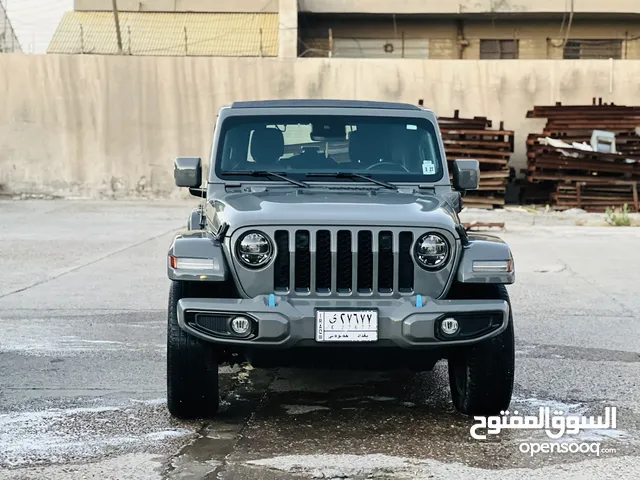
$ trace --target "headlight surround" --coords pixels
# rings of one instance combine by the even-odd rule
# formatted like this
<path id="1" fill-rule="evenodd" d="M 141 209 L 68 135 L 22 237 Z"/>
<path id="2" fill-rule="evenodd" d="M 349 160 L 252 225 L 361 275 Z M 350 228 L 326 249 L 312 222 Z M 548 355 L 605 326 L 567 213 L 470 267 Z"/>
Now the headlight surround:
<path id="1" fill-rule="evenodd" d="M 447 264 L 450 256 L 450 246 L 446 239 L 440 234 L 432 232 L 428 232 L 420 236 L 417 240 L 414 247 L 414 257 L 418 265 L 427 270 L 438 270 Z"/>
<path id="2" fill-rule="evenodd" d="M 248 268 L 256 269 L 264 267 L 273 258 L 274 250 L 273 244 L 267 235 L 258 231 L 250 231 L 242 235 L 236 242 L 236 255 L 241 264 Z"/>

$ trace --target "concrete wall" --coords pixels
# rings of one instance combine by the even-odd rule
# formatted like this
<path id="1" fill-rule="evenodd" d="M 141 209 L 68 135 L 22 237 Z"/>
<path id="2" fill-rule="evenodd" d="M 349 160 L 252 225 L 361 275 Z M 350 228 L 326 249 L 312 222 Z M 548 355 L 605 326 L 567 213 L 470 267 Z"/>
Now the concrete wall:
<path id="1" fill-rule="evenodd" d="M 279 52 L 278 56 L 281 58 L 296 58 L 298 55 L 298 21 L 297 0 L 279 0 Z"/>
<path id="2" fill-rule="evenodd" d="M 540 131 L 545 120 L 525 120 L 527 109 L 560 101 L 566 104 L 587 104 L 596 96 L 619 104 L 640 105 L 640 61 L 613 61 L 613 92 L 609 95 L 610 61 L 509 61 L 294 59 L 151 58 L 147 57 L 1 55 L 0 62 L 0 110 L 4 115 L 0 127 L 0 183 L 7 191 L 117 197 L 140 194 L 179 195 L 179 190 L 173 186 L 172 163 L 175 155 L 209 156 L 211 136 L 218 108 L 235 100 L 310 97 L 401 101 L 415 103 L 421 98 L 440 116 L 450 116 L 456 108 L 463 116 L 484 115 L 517 131 L 517 152 L 511 161 L 516 168 L 525 164 L 525 140 L 527 133 Z"/>

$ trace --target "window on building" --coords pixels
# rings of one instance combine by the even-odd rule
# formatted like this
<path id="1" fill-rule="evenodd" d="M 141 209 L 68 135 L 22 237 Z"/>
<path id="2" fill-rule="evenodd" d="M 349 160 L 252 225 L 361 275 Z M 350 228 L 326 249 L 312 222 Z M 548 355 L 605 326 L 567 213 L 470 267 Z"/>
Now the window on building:
<path id="1" fill-rule="evenodd" d="M 563 58 L 566 59 L 606 59 L 610 58 L 617 59 L 622 59 L 622 40 L 613 40 L 568 40 L 564 47 Z"/>
<path id="2" fill-rule="evenodd" d="M 482 39 L 480 42 L 480 59 L 519 59 L 519 40 L 502 40 Z"/>
<path id="3" fill-rule="evenodd" d="M 379 38 L 334 38 L 332 57 L 355 58 L 404 58 L 425 59 L 429 58 L 429 40 L 421 38 L 405 38 L 404 35 L 402 37 L 389 39 Z"/>

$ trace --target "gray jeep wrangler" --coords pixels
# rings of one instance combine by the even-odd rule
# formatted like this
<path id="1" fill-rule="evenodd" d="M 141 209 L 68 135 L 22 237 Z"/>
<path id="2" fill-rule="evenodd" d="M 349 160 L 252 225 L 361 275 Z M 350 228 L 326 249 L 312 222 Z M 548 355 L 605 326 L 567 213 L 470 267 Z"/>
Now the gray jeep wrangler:
<path id="1" fill-rule="evenodd" d="M 458 411 L 468 415 L 490 415 L 509 408 L 514 383 L 514 331 L 510 301 L 505 285 L 515 281 L 514 261 L 508 246 L 498 238 L 467 233 L 458 216 L 465 192 L 479 187 L 479 168 L 477 160 L 455 160 L 451 179 L 436 116 L 429 110 L 407 104 L 352 101 L 296 100 L 241 102 L 222 109 L 217 120 L 206 184 L 203 188 L 201 158 L 177 157 L 174 168 L 175 183 L 203 200 L 191 214 L 185 231 L 175 236 L 168 253 L 168 275 L 171 282 L 168 309 L 167 370 L 168 410 L 178 418 L 200 418 L 216 414 L 218 407 L 218 365 L 247 362 L 256 368 L 285 366 L 326 368 L 430 370 L 440 359 L 447 359 L 452 401 Z"/>

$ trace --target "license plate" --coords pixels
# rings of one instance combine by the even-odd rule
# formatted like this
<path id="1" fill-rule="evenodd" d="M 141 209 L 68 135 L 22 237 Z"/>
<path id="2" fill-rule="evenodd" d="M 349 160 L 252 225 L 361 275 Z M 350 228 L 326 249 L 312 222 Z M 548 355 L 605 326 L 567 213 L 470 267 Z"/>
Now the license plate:
<path id="1" fill-rule="evenodd" d="M 378 312 L 375 310 L 342 311 L 338 310 L 316 310 L 316 340 L 319 342 L 357 342 L 378 341 Z"/>

